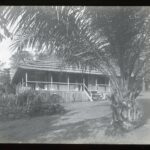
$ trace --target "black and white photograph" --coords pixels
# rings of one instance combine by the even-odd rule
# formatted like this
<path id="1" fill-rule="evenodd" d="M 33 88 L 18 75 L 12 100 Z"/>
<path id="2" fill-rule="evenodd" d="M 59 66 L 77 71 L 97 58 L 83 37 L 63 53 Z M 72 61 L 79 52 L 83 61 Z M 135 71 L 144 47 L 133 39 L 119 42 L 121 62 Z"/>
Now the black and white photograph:
<path id="1" fill-rule="evenodd" d="M 60 144 L 150 144 L 150 6 L 0 6 L 0 143 L 37 143 Z"/>

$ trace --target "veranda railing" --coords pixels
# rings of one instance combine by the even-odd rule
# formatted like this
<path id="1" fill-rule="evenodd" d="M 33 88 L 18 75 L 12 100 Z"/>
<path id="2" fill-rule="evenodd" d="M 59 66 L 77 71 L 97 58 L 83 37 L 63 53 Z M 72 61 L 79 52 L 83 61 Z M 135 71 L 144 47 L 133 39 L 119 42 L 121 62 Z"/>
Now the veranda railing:
<path id="1" fill-rule="evenodd" d="M 92 91 L 91 89 L 89 90 L 87 86 L 86 87 L 84 83 L 73 83 L 59 82 L 55 82 L 39 81 L 27 81 L 27 85 L 25 82 L 21 83 L 21 86 L 26 86 L 26 85 L 34 89 L 35 89 L 39 90 L 37 89 L 50 90 L 60 90 L 64 91 L 68 90 L 73 91 L 81 91 L 85 90 Z M 99 84 L 95 85 L 95 90 L 98 91 L 107 92 L 109 88 L 109 85 L 105 84 Z"/>

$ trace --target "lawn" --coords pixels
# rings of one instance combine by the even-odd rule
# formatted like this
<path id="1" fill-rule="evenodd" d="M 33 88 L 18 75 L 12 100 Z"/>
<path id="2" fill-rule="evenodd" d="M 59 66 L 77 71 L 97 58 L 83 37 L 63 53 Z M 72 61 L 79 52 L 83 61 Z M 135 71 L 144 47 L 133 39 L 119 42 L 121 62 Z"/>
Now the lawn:
<path id="1" fill-rule="evenodd" d="M 123 137 L 107 137 L 103 134 L 108 124 L 110 124 L 111 111 L 110 110 L 110 102 L 82 102 L 70 103 L 64 104 L 65 109 L 67 110 L 65 114 L 49 116 L 44 116 L 17 120 L 11 121 L 0 122 L 0 142 L 4 142 L 9 143 L 7 142 L 15 143 L 13 142 L 26 143 L 134 143 L 140 144 L 143 143 L 150 143 L 150 115 L 150 104 L 149 97 L 150 99 L 150 94 L 146 94 L 139 96 L 139 100 L 143 107 L 144 111 L 144 115 L 146 122 L 143 126 L 127 134 Z"/>
<path id="2" fill-rule="evenodd" d="M 97 134 L 96 133 L 103 130 L 109 122 L 109 118 L 108 117 L 110 114 L 109 102 L 77 102 L 75 103 L 68 103 L 64 104 L 64 106 L 67 111 L 66 113 L 61 115 L 45 116 L 31 118 L 25 119 L 21 119 L 13 121 L 10 121 L 0 122 L 0 142 L 23 142 L 36 143 L 34 142 L 43 143 L 49 143 L 49 142 L 53 143 L 72 142 L 79 139 L 84 139 L 88 137 L 93 137 Z"/>

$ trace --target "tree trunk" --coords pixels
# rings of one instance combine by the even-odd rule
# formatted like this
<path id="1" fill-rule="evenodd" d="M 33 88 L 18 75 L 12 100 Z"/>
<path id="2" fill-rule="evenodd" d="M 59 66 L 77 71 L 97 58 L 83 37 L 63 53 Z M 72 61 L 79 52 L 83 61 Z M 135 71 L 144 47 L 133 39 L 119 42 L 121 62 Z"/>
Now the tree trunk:
<path id="1" fill-rule="evenodd" d="M 122 85 L 124 86 L 119 85 L 118 88 L 115 87 L 114 91 L 111 96 L 110 98 L 111 102 L 112 116 L 112 120 L 111 125 L 107 128 L 106 133 L 106 135 L 119 135 L 132 130 L 137 127 L 141 125 L 142 121 L 142 118 L 143 114 L 139 106 L 136 101 L 136 91 L 134 92 L 129 92 L 128 88 L 125 88 L 129 86 Z"/>

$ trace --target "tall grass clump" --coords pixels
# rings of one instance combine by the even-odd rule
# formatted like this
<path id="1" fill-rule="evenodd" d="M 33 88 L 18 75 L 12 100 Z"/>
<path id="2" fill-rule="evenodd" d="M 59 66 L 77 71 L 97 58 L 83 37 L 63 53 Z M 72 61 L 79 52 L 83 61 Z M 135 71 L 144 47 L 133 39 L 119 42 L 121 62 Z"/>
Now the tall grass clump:
<path id="1" fill-rule="evenodd" d="M 0 118 L 5 120 L 10 119 L 17 119 L 25 117 L 32 117 L 42 115 L 50 115 L 62 113 L 64 112 L 64 109 L 60 102 L 62 98 L 59 95 L 53 94 L 51 96 L 50 92 L 46 91 L 37 91 L 29 89 L 24 91 L 23 92 L 16 95 L 14 94 L 5 94 L 7 93 L 0 94 Z"/>

